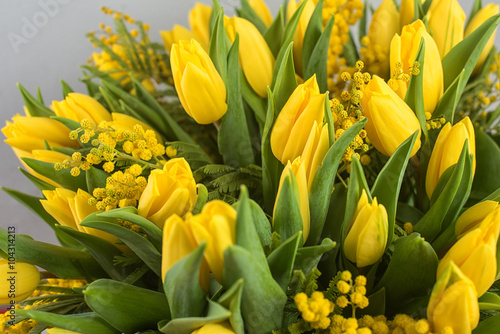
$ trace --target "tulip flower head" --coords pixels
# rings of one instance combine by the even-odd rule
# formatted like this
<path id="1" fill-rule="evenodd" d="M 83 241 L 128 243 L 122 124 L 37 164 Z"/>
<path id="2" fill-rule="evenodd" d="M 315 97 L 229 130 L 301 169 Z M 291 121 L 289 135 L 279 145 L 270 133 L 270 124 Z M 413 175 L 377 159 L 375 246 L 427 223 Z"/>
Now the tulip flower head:
<path id="1" fill-rule="evenodd" d="M 387 243 L 388 231 L 388 218 L 386 209 L 382 204 L 378 204 L 377 199 L 374 197 L 372 203 L 369 203 L 367 195 L 364 189 L 359 200 L 354 216 L 352 217 L 344 244 L 344 252 L 346 256 L 351 262 L 356 263 L 357 267 L 361 268 L 375 263 L 382 257 Z"/>
<path id="2" fill-rule="evenodd" d="M 210 41 L 210 19 L 212 12 L 212 7 L 208 5 L 197 2 L 194 7 L 190 10 L 188 18 L 190 27 L 192 31 L 204 44 L 208 46 Z"/>
<path id="3" fill-rule="evenodd" d="M 402 0 L 399 8 L 400 18 L 400 26 L 403 27 L 410 24 L 414 19 L 415 13 L 414 4 L 414 0 Z M 423 4 L 426 0 L 420 0 Z"/>
<path id="4" fill-rule="evenodd" d="M 236 334 L 231 325 L 228 321 L 224 321 L 226 322 L 212 323 L 208 323 L 204 325 L 200 328 L 192 332 L 191 334 Z"/>
<path id="5" fill-rule="evenodd" d="M 38 286 L 40 279 L 40 275 L 36 266 L 28 263 L 17 261 L 9 263 L 8 260 L 0 258 L 0 277 L 2 278 L 0 281 L 0 305 L 4 305 L 11 304 L 11 300 L 17 303 L 29 297 Z"/>
<path id="6" fill-rule="evenodd" d="M 170 54 L 172 73 L 176 90 L 182 105 L 186 112 L 199 124 L 210 124 L 220 119 L 227 112 L 226 95 L 226 88 L 222 79 L 210 58 L 201 45 L 196 40 L 192 39 L 189 41 L 181 41 L 173 45 Z"/>
<path id="7" fill-rule="evenodd" d="M 428 26 L 433 38 L 435 41 L 440 53 L 441 59 L 457 44 L 463 40 L 465 20 L 466 16 L 458 1 L 456 0 L 441 0 L 439 1 L 433 1 L 428 11 L 429 19 Z"/>
<path id="8" fill-rule="evenodd" d="M 329 139 L 328 124 L 319 124 L 315 122 L 310 133 L 302 154 L 301 157 L 302 160 L 305 165 L 307 182 L 308 186 L 308 190 L 310 190 L 314 177 L 319 166 L 320 166 L 330 147 L 329 144 Z"/>
<path id="9" fill-rule="evenodd" d="M 181 41 L 188 41 L 192 39 L 196 40 L 203 48 L 204 50 L 208 52 L 208 45 L 204 42 L 196 35 L 185 27 L 178 25 L 174 25 L 173 30 L 163 31 L 159 31 L 162 38 L 165 48 L 169 53 L 172 48 L 172 45 Z"/>
<path id="10" fill-rule="evenodd" d="M 84 119 L 88 119 L 93 124 L 97 125 L 103 121 L 111 121 L 111 115 L 98 101 L 91 97 L 80 93 L 69 93 L 64 101 L 52 101 L 52 108 L 57 116 L 68 118 L 75 121 L 80 122 Z"/>
<path id="11" fill-rule="evenodd" d="M 295 67 L 296 72 L 299 76 L 303 76 L 302 55 L 302 51 L 306 30 L 309 23 L 311 17 L 314 11 L 315 6 L 312 0 L 300 0 L 297 4 L 296 0 L 289 0 L 286 13 L 287 17 L 287 21 L 289 21 L 302 1 L 306 1 L 305 6 L 301 14 L 293 40 L 293 56 Z"/>
<path id="12" fill-rule="evenodd" d="M 268 7 L 264 1 L 262 0 L 248 0 L 248 2 L 251 7 L 256 13 L 262 21 L 267 27 L 269 27 L 273 21 L 273 18 L 271 13 Z"/>
<path id="13" fill-rule="evenodd" d="M 471 207 L 464 212 L 460 216 L 457 220 L 455 224 L 455 233 L 458 238 L 464 235 L 469 231 L 479 226 L 482 221 L 492 212 L 495 210 L 500 210 L 500 206 L 498 202 L 489 200 L 485 200 Z"/>

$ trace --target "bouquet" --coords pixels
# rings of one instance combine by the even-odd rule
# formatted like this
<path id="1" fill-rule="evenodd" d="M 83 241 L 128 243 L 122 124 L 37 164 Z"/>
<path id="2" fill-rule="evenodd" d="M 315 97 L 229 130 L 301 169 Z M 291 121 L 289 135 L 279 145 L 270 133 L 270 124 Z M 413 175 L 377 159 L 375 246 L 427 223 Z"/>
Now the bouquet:
<path id="1" fill-rule="evenodd" d="M 500 124 L 500 55 L 492 43 L 500 19 L 499 6 L 476 0 L 468 19 L 456 0 L 385 0 L 375 9 L 359 0 L 287 0 L 274 17 L 262 0 L 242 0 L 237 17 L 227 17 L 219 1 L 210 6 L 198 4 L 189 12 L 190 29 L 176 25 L 169 31 L 161 31 L 162 44 L 150 40 L 148 25 L 104 6 L 101 11 L 114 17 L 114 27 L 103 25 L 87 35 L 96 50 L 82 70 L 87 93 L 77 93 L 63 81 L 63 99 L 47 107 L 40 92 L 30 92 L 18 85 L 25 104 L 25 116 L 17 115 L 1 130 L 24 167 L 20 172 L 41 190 L 37 197 L 11 189 L 2 189 L 39 216 L 52 228 L 61 245 L 52 245 L 15 232 L 15 228 L 0 229 L 0 304 L 7 305 L 0 324 L 3 333 L 212 333 L 483 334 L 500 332 L 499 254 L 500 214 Z M 351 31 L 357 25 L 358 37 Z"/>

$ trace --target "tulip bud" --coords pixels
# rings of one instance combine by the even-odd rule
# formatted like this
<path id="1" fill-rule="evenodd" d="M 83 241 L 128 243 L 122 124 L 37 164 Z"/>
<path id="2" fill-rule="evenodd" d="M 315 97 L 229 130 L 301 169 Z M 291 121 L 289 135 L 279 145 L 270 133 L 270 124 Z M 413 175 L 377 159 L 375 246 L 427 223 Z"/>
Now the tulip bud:
<path id="1" fill-rule="evenodd" d="M 197 201 L 196 184 L 190 167 L 184 158 L 176 158 L 168 161 L 164 166 L 162 170 L 157 169 L 152 171 L 148 178 L 148 183 L 139 200 L 138 207 L 138 214 L 148 219 L 161 228 L 164 224 L 167 218 L 174 214 L 182 216 L 193 209 Z"/>
<path id="2" fill-rule="evenodd" d="M 264 1 L 260 0 L 248 0 L 248 2 L 251 7 L 256 13 L 262 21 L 267 27 L 269 27 L 273 21 L 273 18 L 269 9 Z"/>
<path id="3" fill-rule="evenodd" d="M 458 43 L 463 40 L 465 20 L 466 15 L 457 0 L 442 0 L 440 1 L 433 1 L 428 11 L 429 19 L 428 27 L 430 32 L 438 47 L 441 59 Z"/>
<path id="4" fill-rule="evenodd" d="M 54 328 L 50 328 L 46 329 L 47 334 L 82 334 L 81 332 L 77 332 L 69 330 L 56 327 L 52 327 Z"/>
<path id="5" fill-rule="evenodd" d="M 310 217 L 309 198 L 308 185 L 306 171 L 306 166 L 299 156 L 292 163 L 288 162 L 283 171 L 281 175 L 279 186 L 274 207 L 274 211 L 276 208 L 283 184 L 287 176 L 293 174 L 297 183 L 299 195 L 301 218 L 302 218 L 303 234 L 303 242 L 305 243 L 308 237 L 310 230 Z M 273 217 L 275 216 L 275 212 L 273 212 Z"/>
<path id="6" fill-rule="evenodd" d="M 435 333 L 442 333 L 446 327 L 452 328 L 452 334 L 470 334 L 479 322 L 479 309 L 476 290 L 473 283 L 468 279 L 454 263 L 450 261 L 439 276 L 433 288 L 427 309 L 427 318 L 433 327 Z"/>
<path id="7" fill-rule="evenodd" d="M 55 151 L 51 150 L 33 150 L 32 153 L 34 159 L 45 162 L 52 163 L 62 162 L 65 160 L 71 160 L 71 156 Z"/>
<path id="8" fill-rule="evenodd" d="M 368 118 L 365 129 L 369 138 L 373 145 L 378 151 L 387 156 L 391 156 L 398 147 L 418 129 L 419 133 L 410 155 L 413 156 L 420 149 L 420 137 L 421 133 L 419 121 L 409 106 L 379 77 L 375 75 L 369 83 L 364 88 L 361 103 L 364 115 Z"/>
<path id="9" fill-rule="evenodd" d="M 500 206 L 498 202 L 489 200 L 484 201 L 476 204 L 468 209 L 463 213 L 461 215 L 456 222 L 455 227 L 455 233 L 458 238 L 462 236 L 467 232 L 479 226 L 482 221 L 494 210 L 500 210 Z"/>
<path id="10" fill-rule="evenodd" d="M 314 75 L 303 84 L 298 85 L 280 112 L 273 127 L 271 135 L 271 148 L 275 157 L 285 164 L 290 160 L 291 161 L 302 154 L 314 122 L 323 124 L 324 110 L 324 95 L 319 95 L 319 88 Z"/>
<path id="11" fill-rule="evenodd" d="M 406 25 L 409 25 L 414 19 L 415 15 L 414 0 L 402 0 L 400 6 L 399 13 L 400 11 L 400 26 L 402 27 Z M 421 0 L 421 4 L 425 2 L 425 0 Z"/>
<path id="12" fill-rule="evenodd" d="M 175 86 L 181 103 L 187 113 L 199 124 L 208 124 L 218 120 L 227 112 L 226 95 L 226 88 L 222 79 L 208 55 L 199 43 L 192 39 L 191 41 L 181 41 L 177 44 L 173 44 L 170 56 L 173 77 Z"/>
<path id="13" fill-rule="evenodd" d="M 200 328 L 192 332 L 191 334 L 236 334 L 231 325 L 228 321 L 224 321 L 226 322 L 212 323 L 208 323 L 204 325 Z"/>
<path id="14" fill-rule="evenodd" d="M 231 42 L 235 42 L 236 34 L 239 34 L 239 60 L 245 76 L 252 89 L 260 96 L 264 98 L 267 97 L 267 87 L 271 85 L 275 61 L 274 57 L 267 43 L 264 38 L 255 26 L 248 20 L 238 17 L 234 17 L 229 19 L 225 18 L 225 26 L 227 34 Z"/>
<path id="15" fill-rule="evenodd" d="M 465 38 L 469 35 L 481 25 L 488 19 L 493 16 L 499 13 L 500 9 L 500 5 L 488 4 L 482 8 L 473 16 L 468 25 L 465 31 Z M 494 44 L 497 28 L 495 30 L 487 42 L 474 68 L 473 73 L 477 73 L 484 63 Z"/>
<path id="16" fill-rule="evenodd" d="M 222 282 L 222 277 L 224 266 L 224 259 L 223 255 L 226 248 L 235 244 L 235 236 L 236 210 L 226 203 L 219 200 L 214 200 L 207 203 L 203 208 L 200 214 L 193 216 L 189 215 L 186 220 L 190 227 L 195 240 L 198 245 L 202 242 L 206 240 L 206 245 L 204 257 L 209 266 L 214 277 L 217 281 Z"/>
<path id="17" fill-rule="evenodd" d="M 382 204 L 378 204 L 377 199 L 373 198 L 371 205 L 364 189 L 358 203 L 354 216 L 352 217 L 344 244 L 344 252 L 347 258 L 352 262 L 356 263 L 357 267 L 361 268 L 375 263 L 382 257 L 387 243 L 388 233 L 388 218 L 386 209 Z"/>
<path id="18" fill-rule="evenodd" d="M 469 150 L 470 154 L 473 154 L 473 162 L 472 171 L 474 175 L 476 161 L 475 154 L 475 134 L 473 126 L 469 118 L 466 117 L 452 127 L 450 123 L 447 123 L 441 130 L 438 136 L 430 158 L 426 176 L 426 191 L 429 198 L 430 199 L 439 179 L 446 169 L 457 163 L 464 145 L 466 139 L 468 139 Z"/>
<path id="19" fill-rule="evenodd" d="M 497 243 L 500 231 L 500 209 L 495 209 L 486 216 L 481 222 L 478 227 L 468 232 L 451 247 L 438 265 L 437 276 L 439 277 L 449 263 L 452 262 L 456 264 L 464 274 L 472 281 L 476 288 L 478 296 L 483 295 L 491 286 L 494 282 L 497 274 L 497 262 L 496 258 L 497 248 Z"/>
<path id="20" fill-rule="evenodd" d="M 323 159 L 327 153 L 330 147 L 329 143 L 329 139 L 328 124 L 319 124 L 315 121 L 310 133 L 302 154 L 301 157 L 306 170 L 306 175 L 308 186 L 308 190 L 310 190 L 314 177 L 318 167 L 322 164 Z"/>
<path id="21" fill-rule="evenodd" d="M 64 117 L 79 122 L 86 118 L 91 122 L 96 125 L 103 121 L 111 121 L 111 115 L 98 101 L 91 97 L 80 93 L 69 93 L 64 101 L 52 101 L 52 107 L 56 115 L 60 117 Z"/>
<path id="22" fill-rule="evenodd" d="M 159 31 L 162 38 L 166 51 L 170 53 L 173 44 L 178 43 L 183 40 L 188 41 L 194 39 L 202 46 L 205 51 L 208 51 L 208 45 L 204 42 L 196 35 L 185 27 L 178 25 L 174 25 L 173 29 L 168 31 Z"/>
<path id="23" fill-rule="evenodd" d="M 40 280 L 40 275 L 38 269 L 34 265 L 22 262 L 15 261 L 10 263 L 5 259 L 0 259 L 0 277 L 3 277 L 0 281 L 0 305 L 4 305 L 11 304 L 11 300 L 17 303 L 29 297 L 34 291 L 38 285 Z"/>
<path id="24" fill-rule="evenodd" d="M 196 3 L 194 7 L 190 10 L 188 18 L 190 27 L 193 32 L 205 45 L 209 45 L 210 41 L 210 20 L 212 12 L 212 7 L 201 3 Z"/>
<path id="25" fill-rule="evenodd" d="M 439 51 L 436 44 L 432 38 L 427 32 L 424 24 L 420 19 L 404 27 L 400 36 L 396 34 L 392 39 L 390 51 L 391 74 L 397 72 L 397 66 L 403 64 L 402 69 L 406 70 L 414 65 L 421 40 L 424 37 L 425 48 L 423 72 L 417 75 L 423 75 L 424 99 L 424 105 L 425 111 L 432 114 L 438 102 L 443 94 L 443 70 Z M 397 92 L 400 98 L 404 99 L 405 97 L 409 81 L 397 80 L 398 86 Z"/>
<path id="26" fill-rule="evenodd" d="M 287 20 L 289 21 L 302 1 L 306 1 L 306 4 L 303 10 L 298 23 L 295 34 L 293 38 L 293 56 L 295 67 L 296 72 L 299 76 L 303 76 L 302 55 L 303 42 L 307 27 L 309 23 L 311 17 L 314 11 L 314 5 L 313 1 L 309 0 L 300 0 L 298 4 L 295 0 L 289 0 L 287 8 Z"/>

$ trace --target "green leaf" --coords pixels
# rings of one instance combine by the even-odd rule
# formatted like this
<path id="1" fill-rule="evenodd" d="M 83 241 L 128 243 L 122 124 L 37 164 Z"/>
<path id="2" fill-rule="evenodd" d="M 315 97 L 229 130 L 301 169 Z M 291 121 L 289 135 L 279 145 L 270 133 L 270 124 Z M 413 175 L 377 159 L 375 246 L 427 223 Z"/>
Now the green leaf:
<path id="1" fill-rule="evenodd" d="M 259 16 L 253 9 L 250 5 L 247 0 L 240 0 L 242 7 L 241 9 L 237 10 L 239 16 L 249 21 L 258 29 L 261 34 L 263 34 L 266 32 L 267 28 L 265 24 Z"/>
<path id="2" fill-rule="evenodd" d="M 394 227 L 396 216 L 397 207 L 400 190 L 412 149 L 415 144 L 418 134 L 418 130 L 415 133 L 403 142 L 393 154 L 384 166 L 377 177 L 371 191 L 372 196 L 377 198 L 379 204 L 383 204 L 387 211 L 389 224 L 387 246 L 388 248 L 391 244 L 394 233 Z"/>
<path id="3" fill-rule="evenodd" d="M 269 46 L 274 57 L 277 57 L 281 47 L 282 43 L 281 44 L 285 25 L 284 22 L 284 11 L 282 6 L 280 8 L 272 23 L 271 24 L 264 34 L 264 38 Z"/>
<path id="4" fill-rule="evenodd" d="M 284 178 L 274 211 L 273 218 L 273 230 L 279 234 L 283 242 L 298 233 L 303 231 L 303 223 L 300 206 L 301 201 L 298 186 L 295 178 L 290 169 L 289 175 Z"/>
<path id="5" fill-rule="evenodd" d="M 97 333 L 102 334 L 116 334 L 120 332 L 93 312 L 63 315 L 54 313 L 23 309 L 15 310 L 18 316 L 24 316 L 34 320 L 45 323 L 50 326 L 57 327 L 85 334 L 93 334 Z"/>
<path id="6" fill-rule="evenodd" d="M 294 266 L 297 251 L 302 242 L 302 231 L 298 231 L 296 234 L 288 238 L 268 256 L 267 261 L 273 277 L 276 282 L 277 282 L 285 293 L 290 282 L 290 281 Z"/>
<path id="7" fill-rule="evenodd" d="M 239 75 L 241 79 L 241 92 L 244 100 L 252 110 L 256 120 L 257 120 L 260 129 L 262 129 L 264 125 L 266 117 L 266 113 L 267 107 L 266 100 L 261 98 L 252 88 L 246 79 L 240 68 L 240 73 Z"/>
<path id="8" fill-rule="evenodd" d="M 320 245 L 300 248 L 297 251 L 294 266 L 294 270 L 300 270 L 305 274 L 303 275 L 308 275 L 318 264 L 323 255 L 324 254 L 335 248 L 336 244 L 335 242 L 328 238 L 324 238 Z"/>
<path id="9" fill-rule="evenodd" d="M 101 279 L 91 283 L 83 292 L 85 297 L 85 302 L 94 312 L 116 328 L 121 332 L 131 334 L 149 329 L 156 329 L 158 321 L 166 319 L 170 319 L 170 314 L 168 302 L 164 294 L 154 291 L 107 279 Z"/>
<path id="10" fill-rule="evenodd" d="M 192 212 L 193 215 L 200 213 L 203 207 L 207 201 L 208 199 L 208 191 L 205 185 L 204 185 L 200 183 L 196 185 L 198 197 L 197 201 L 194 208 Z"/>
<path id="11" fill-rule="evenodd" d="M 447 122 L 453 123 L 455 111 L 461 96 L 463 89 L 461 88 L 466 80 L 465 77 L 465 69 L 461 73 L 449 87 L 448 87 L 439 101 L 433 114 L 433 115 L 438 116 L 443 116 Z"/>
<path id="12" fill-rule="evenodd" d="M 476 160 L 476 171 L 474 175 L 474 179 L 471 192 L 471 197 L 478 200 L 482 199 L 499 188 L 500 188 L 500 174 L 492 171 L 500 171 L 500 148 L 490 136 L 484 131 L 480 129 L 475 130 Z"/>
<path id="13" fill-rule="evenodd" d="M 74 90 L 63 80 L 61 80 L 62 89 L 63 97 L 64 98 L 66 98 L 68 94 L 74 92 Z M 43 103 L 42 101 L 41 103 Z"/>
<path id="14" fill-rule="evenodd" d="M 413 21 L 415 21 L 423 18 L 425 14 L 423 8 L 421 0 L 414 0 L 414 17 Z"/>
<path id="15" fill-rule="evenodd" d="M 318 169 L 313 180 L 310 192 L 309 199 L 311 219 L 311 230 L 306 245 L 314 245 L 318 244 L 323 228 L 335 179 L 339 163 L 346 149 L 353 139 L 366 124 L 366 118 L 349 127 L 330 148 Z"/>
<path id="16" fill-rule="evenodd" d="M 86 182 L 88 194 L 92 194 L 95 188 L 101 188 L 105 187 L 107 178 L 111 175 L 102 170 L 91 166 L 90 170 L 85 171 Z"/>
<path id="17" fill-rule="evenodd" d="M 288 100 L 291 95 L 298 85 L 297 83 L 293 59 L 293 44 L 289 44 L 282 58 L 280 63 L 277 62 L 275 68 L 279 69 L 277 73 L 276 80 L 272 86 L 273 95 L 275 104 L 274 103 L 275 116 L 276 118 L 279 113 Z"/>
<path id="18" fill-rule="evenodd" d="M 387 314 L 394 314 L 398 313 L 398 307 L 410 299 L 427 295 L 434 284 L 436 280 L 436 274 L 438 263 L 438 258 L 431 245 L 427 242 L 417 233 L 413 233 L 410 235 L 399 238 L 394 242 L 394 251 L 388 266 L 384 274 L 379 282 L 374 289 L 376 291 L 384 286 L 385 288 Z"/>
<path id="19" fill-rule="evenodd" d="M 229 319 L 233 328 L 237 334 L 244 334 L 244 324 L 243 319 L 241 313 L 241 302 L 243 289 L 244 285 L 244 281 L 241 279 L 234 284 L 219 298 L 218 303 L 228 309 L 232 313 Z"/>
<path id="20" fill-rule="evenodd" d="M 239 34 L 235 40 L 232 47 L 229 52 L 228 61 L 227 87 L 228 93 L 228 109 L 226 113 L 222 118 L 218 134 L 218 142 L 219 150 L 223 157 L 225 164 L 234 167 L 244 167 L 255 163 L 252 146 L 246 119 L 243 104 L 240 83 L 240 75 L 238 58 L 239 38 Z"/>
<path id="21" fill-rule="evenodd" d="M 344 46 L 343 50 L 342 55 L 346 60 L 346 64 L 351 67 L 355 67 L 356 62 L 361 58 L 359 54 L 358 53 L 357 47 L 354 41 L 351 31 L 349 31 L 349 39 L 348 43 Z"/>
<path id="22" fill-rule="evenodd" d="M 26 107 L 31 117 L 49 117 L 54 115 L 54 112 L 50 109 L 46 107 L 43 103 L 36 99 L 18 82 L 17 86 L 21 94 Z"/>
<path id="23" fill-rule="evenodd" d="M 34 184 L 40 191 L 47 190 L 54 190 L 56 187 L 42 180 L 23 169 L 19 167 L 20 172 Z"/>
<path id="24" fill-rule="evenodd" d="M 86 182 L 84 172 L 75 177 L 70 174 L 70 169 L 63 169 L 57 172 L 54 168 L 54 164 L 33 159 L 29 158 L 21 158 L 28 166 L 36 172 L 52 180 L 57 183 L 62 187 L 76 192 L 78 189 L 87 190 Z"/>
<path id="25" fill-rule="evenodd" d="M 200 285 L 199 280 L 200 267 L 203 259 L 203 254 L 207 243 L 203 242 L 194 251 L 177 262 L 166 272 L 163 282 L 164 289 L 170 308 L 172 319 L 191 317 L 198 317 L 202 315 L 206 302 L 205 297 L 206 293 Z"/>
<path id="26" fill-rule="evenodd" d="M 464 31 L 465 31 L 473 18 L 482 7 L 482 0 L 475 0 L 470 13 L 468 17 L 468 20 L 464 29 Z"/>
<path id="27" fill-rule="evenodd" d="M 366 315 L 373 315 L 377 314 L 381 315 L 385 314 L 386 308 L 386 295 L 385 288 L 382 288 L 368 296 L 369 301 L 369 305 L 365 309 L 361 309 L 357 310 L 358 316 Z"/>
<path id="28" fill-rule="evenodd" d="M 358 41 L 361 43 L 362 38 L 367 35 L 367 22 L 368 6 L 368 0 L 365 0 L 364 5 L 363 11 L 363 15 L 360 20 L 359 22 L 358 29 Z"/>
<path id="29" fill-rule="evenodd" d="M 302 74 L 304 71 L 307 67 L 315 46 L 322 33 L 322 20 L 323 4 L 324 0 L 319 0 L 315 6 L 315 8 L 309 20 L 304 36 L 302 50 L 302 63 L 303 69 L 298 69 Z M 306 78 L 305 74 L 303 78 Z"/>
<path id="30" fill-rule="evenodd" d="M 213 28 L 210 40 L 209 54 L 217 70 L 225 82 L 227 75 L 227 60 L 228 48 L 230 43 L 225 31 L 224 22 L 224 12 L 222 8 L 220 8 L 220 11 L 216 14 Z M 214 10 L 214 14 L 216 13 Z"/>
<path id="31" fill-rule="evenodd" d="M 491 317 L 479 322 L 478 326 L 472 331 L 472 334 L 497 334 L 498 330 L 500 326 L 500 313 Z"/>
<path id="32" fill-rule="evenodd" d="M 500 296 L 494 293 L 488 292 L 486 292 L 478 299 L 480 310 L 495 310 L 499 311 L 500 309 Z"/>
<path id="33" fill-rule="evenodd" d="M 399 221 L 404 222 L 409 222 L 414 225 L 425 215 L 422 212 L 413 206 L 406 204 L 407 203 L 398 202 L 397 205 L 397 209 L 396 216 Z"/>
<path id="34" fill-rule="evenodd" d="M 257 234 L 259 239 L 262 246 L 265 251 L 270 249 L 271 237 L 272 235 L 271 224 L 268 219 L 261 206 L 254 201 L 249 199 L 251 215 L 253 219 L 253 223 Z M 241 202 L 241 200 L 232 205 L 239 213 Z M 248 215 L 248 210 L 244 209 L 245 213 L 242 213 L 242 216 Z M 245 236 L 246 231 L 241 234 Z M 252 231 L 249 232 L 253 235 Z M 243 218 L 246 220 L 248 218 Z M 249 236 L 245 238 L 250 238 Z"/>

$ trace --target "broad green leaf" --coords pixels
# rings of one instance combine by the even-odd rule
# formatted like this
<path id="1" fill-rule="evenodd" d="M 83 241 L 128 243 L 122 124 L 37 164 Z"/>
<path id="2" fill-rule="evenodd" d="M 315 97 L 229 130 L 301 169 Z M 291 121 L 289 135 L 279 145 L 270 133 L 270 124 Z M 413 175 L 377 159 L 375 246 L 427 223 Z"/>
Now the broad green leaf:
<path id="1" fill-rule="evenodd" d="M 23 169 L 19 167 L 20 172 L 34 184 L 40 191 L 49 190 L 54 190 L 56 187 L 46 182 L 35 176 Z"/>
<path id="2" fill-rule="evenodd" d="M 500 311 L 500 296 L 494 293 L 490 292 L 486 292 L 478 299 L 480 310 L 495 310 Z"/>
<path id="3" fill-rule="evenodd" d="M 26 107 L 31 117 L 49 117 L 54 115 L 54 112 L 48 108 L 42 103 L 31 95 L 19 82 L 17 86 L 20 92 Z"/>
<path id="4" fill-rule="evenodd" d="M 264 38 L 269 46 L 274 57 L 277 57 L 281 47 L 282 43 L 281 44 L 285 25 L 284 22 L 284 11 L 282 6 L 280 8 L 272 23 L 271 24 L 264 34 Z"/>
<path id="5" fill-rule="evenodd" d="M 298 84 L 297 83 L 293 59 L 293 44 L 289 44 L 289 45 L 285 52 L 281 63 L 276 63 L 275 69 L 279 68 L 277 75 L 276 80 L 273 86 L 273 95 L 275 104 L 274 107 L 276 118 L 279 113 L 288 100 L 290 96 L 296 88 Z"/>
<path id="6" fill-rule="evenodd" d="M 240 17 L 246 19 L 252 23 L 259 31 L 262 35 L 266 32 L 267 28 L 265 24 L 259 16 L 253 9 L 250 5 L 247 0 L 240 0 L 242 8 L 238 10 L 237 11 Z"/>
<path id="7" fill-rule="evenodd" d="M 216 68 L 224 81 L 226 81 L 227 73 L 227 56 L 229 44 L 229 40 L 225 31 L 224 22 L 224 12 L 221 7 L 219 13 L 215 14 L 215 9 L 213 12 L 215 16 L 214 24 L 211 37 L 210 39 L 209 54 Z"/>
<path id="8" fill-rule="evenodd" d="M 398 202 L 397 205 L 397 209 L 396 216 L 399 221 L 404 222 L 409 222 L 414 225 L 425 215 L 422 212 L 413 206 L 409 205 L 406 203 Z"/>
<path id="9" fill-rule="evenodd" d="M 192 212 L 193 215 L 200 213 L 203 207 L 204 206 L 208 199 L 208 191 L 205 185 L 204 185 L 200 183 L 196 185 L 198 197 L 197 201 L 194 208 Z"/>
<path id="10" fill-rule="evenodd" d="M 332 193 L 328 209 L 328 214 L 326 218 L 325 224 L 322 235 L 321 234 L 321 239 L 328 238 L 332 239 L 334 242 L 339 243 L 341 238 L 341 225 L 344 219 L 345 213 L 346 212 L 347 192 L 348 189 L 341 183 L 334 184 L 334 189 Z"/>
<path id="11" fill-rule="evenodd" d="M 369 301 L 369 305 L 365 309 L 361 309 L 357 310 L 357 316 L 368 315 L 374 315 L 376 314 L 381 315 L 385 314 L 386 308 L 386 293 L 385 288 L 382 288 L 368 296 Z"/>
<path id="12" fill-rule="evenodd" d="M 234 284 L 218 299 L 218 303 L 228 309 L 231 313 L 229 320 L 233 328 L 237 334 L 244 334 L 244 322 L 241 313 L 241 301 L 244 284 L 244 281 L 241 279 Z"/>
<path id="13" fill-rule="evenodd" d="M 157 329 L 157 323 L 161 320 L 170 319 L 170 314 L 168 302 L 164 294 L 113 280 L 105 279 L 101 279 L 91 283 L 83 292 L 85 297 L 85 302 L 94 312 L 123 333 L 131 334 L 149 329 Z"/>
<path id="14" fill-rule="evenodd" d="M 433 114 L 433 115 L 438 116 L 443 116 L 447 122 L 453 123 L 456 106 L 457 106 L 461 96 L 463 88 L 461 88 L 466 80 L 465 77 L 465 69 L 457 77 L 452 84 L 448 87 L 439 101 Z"/>
<path id="15" fill-rule="evenodd" d="M 476 154 L 475 158 L 476 160 L 476 171 L 474 175 L 474 179 L 471 192 L 471 197 L 479 200 L 487 196 L 494 191 L 500 188 L 500 174 L 495 172 L 500 170 L 500 148 L 490 136 L 484 130 L 477 129 L 475 132 Z"/>
<path id="16" fill-rule="evenodd" d="M 300 270 L 305 274 L 303 275 L 308 275 L 318 264 L 322 257 L 325 253 L 331 250 L 336 246 L 335 242 L 328 238 L 324 238 L 320 244 L 316 246 L 304 247 L 298 249 L 296 254 L 294 266 L 294 270 Z"/>
<path id="17" fill-rule="evenodd" d="M 478 326 L 472 331 L 472 334 L 497 334 L 498 330 L 500 326 L 500 313 L 491 317 L 479 322 Z"/>
<path id="18" fill-rule="evenodd" d="M 261 98 L 252 88 L 246 79 L 240 68 L 240 74 L 239 74 L 241 81 L 241 92 L 244 100 L 252 110 L 256 120 L 257 120 L 260 130 L 264 127 L 266 117 L 267 105 L 266 100 Z"/>
<path id="19" fill-rule="evenodd" d="M 109 176 L 111 175 L 102 170 L 91 166 L 89 170 L 85 171 L 87 189 L 87 193 L 92 194 L 95 188 L 102 188 L 106 186 L 106 181 Z"/>
<path id="20" fill-rule="evenodd" d="M 301 201 L 298 186 L 295 178 L 292 172 L 290 171 L 289 175 L 285 177 L 284 181 L 281 187 L 273 215 L 273 230 L 279 234 L 282 241 L 284 241 L 290 238 L 298 232 L 303 232 L 303 224 L 300 206 Z"/>
<path id="21" fill-rule="evenodd" d="M 319 0 L 315 6 L 315 8 L 310 18 L 304 35 L 302 49 L 302 64 L 303 68 L 297 70 L 303 73 L 307 67 L 315 46 L 322 33 L 323 27 L 322 25 L 323 21 L 322 15 L 323 9 L 323 0 Z M 306 76 L 303 77 L 306 78 Z"/>
<path id="22" fill-rule="evenodd" d="M 52 180 L 58 184 L 62 187 L 76 192 L 78 189 L 87 190 L 86 182 L 84 172 L 75 177 L 70 174 L 70 169 L 63 169 L 57 172 L 54 168 L 54 164 L 33 159 L 29 158 L 21 158 L 28 166 L 36 172 Z"/>
<path id="23" fill-rule="evenodd" d="M 425 63 L 424 62 L 425 48 L 426 48 L 424 39 L 422 36 L 420 43 L 418 51 L 414 61 L 419 61 L 420 67 L 419 66 L 420 72 L 418 75 L 412 75 L 408 86 L 408 89 L 405 96 L 405 101 L 408 105 L 414 112 L 418 119 L 421 128 L 427 141 L 428 139 L 428 133 L 426 119 L 425 115 L 424 94 L 424 79 L 423 81 Z"/>
<path id="24" fill-rule="evenodd" d="M 285 293 L 290 282 L 290 281 L 293 270 L 297 252 L 302 243 L 302 231 L 300 231 L 288 238 L 268 256 L 267 261 L 273 277 L 276 282 L 277 282 Z"/>

